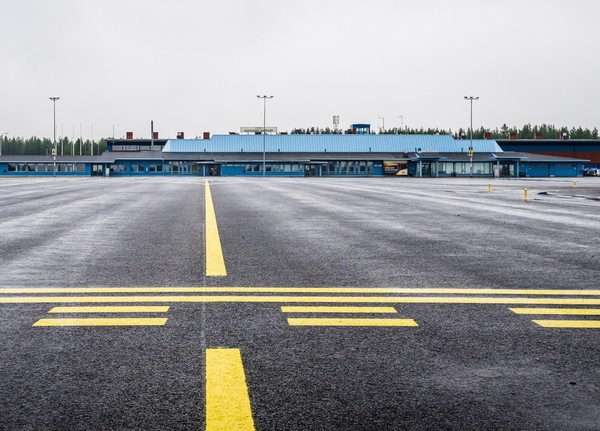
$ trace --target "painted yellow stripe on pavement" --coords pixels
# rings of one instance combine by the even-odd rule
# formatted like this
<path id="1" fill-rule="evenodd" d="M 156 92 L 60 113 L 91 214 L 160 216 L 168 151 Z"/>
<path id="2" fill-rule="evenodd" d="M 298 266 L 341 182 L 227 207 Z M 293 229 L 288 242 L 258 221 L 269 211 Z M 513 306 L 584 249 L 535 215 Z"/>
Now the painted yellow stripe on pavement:
<path id="1" fill-rule="evenodd" d="M 50 310 L 49 313 L 157 313 L 168 312 L 170 306 L 79 306 L 71 306 L 67 307 L 55 307 Z"/>
<path id="2" fill-rule="evenodd" d="M 77 318 L 71 319 L 40 319 L 32 326 L 41 327 L 59 327 L 82 326 L 164 326 L 168 319 L 166 318 Z"/>
<path id="3" fill-rule="evenodd" d="M 406 326 L 415 327 L 419 325 L 412 319 L 361 319 L 327 318 L 287 318 L 289 326 L 354 326 L 369 327 Z"/>
<path id="4" fill-rule="evenodd" d="M 600 309 L 596 308 L 530 308 L 510 308 L 508 309 L 518 314 L 527 314 L 550 315 L 600 315 Z"/>
<path id="5" fill-rule="evenodd" d="M 392 307 L 348 307 L 326 306 L 282 306 L 281 311 L 285 313 L 397 313 L 396 309 Z"/>
<path id="6" fill-rule="evenodd" d="M 209 182 L 205 181 L 205 243 L 206 265 L 206 276 L 226 276 L 227 274 L 219 235 L 214 207 L 210 190 Z"/>
<path id="7" fill-rule="evenodd" d="M 488 289 L 466 288 L 381 288 L 359 287 L 193 287 L 76 287 L 72 288 L 44 287 L 0 288 L 0 294 L 38 294 L 61 293 L 325 293 L 343 293 L 386 294 L 435 294 L 490 295 L 534 295 L 567 296 L 600 296 L 600 290 L 595 290 L 521 289 Z"/>
<path id="8" fill-rule="evenodd" d="M 238 431 L 255 430 L 252 415 L 250 401 L 241 356 L 240 349 L 206 349 L 206 431 Z"/>
<path id="9" fill-rule="evenodd" d="M 600 328 L 600 321 L 596 320 L 532 320 L 537 324 L 543 327 L 548 328 Z"/>
<path id="10" fill-rule="evenodd" d="M 21 297 L 0 297 L 0 304 L 11 304 L 70 303 L 197 303 L 398 303 L 443 304 L 488 304 L 507 305 L 520 304 L 543 305 L 600 305 L 600 299 L 576 298 L 537 298 L 479 297 L 413 297 L 403 296 L 399 297 L 389 296 L 382 297 L 368 296 L 274 296 L 208 296 L 174 296 L 43 296 Z"/>

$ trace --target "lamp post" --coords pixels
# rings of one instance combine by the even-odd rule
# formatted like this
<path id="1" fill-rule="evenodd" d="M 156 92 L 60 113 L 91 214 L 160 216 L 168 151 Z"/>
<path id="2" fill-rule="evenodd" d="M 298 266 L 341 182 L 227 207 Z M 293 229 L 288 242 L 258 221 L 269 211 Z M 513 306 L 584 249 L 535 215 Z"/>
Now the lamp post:
<path id="1" fill-rule="evenodd" d="M 470 161 L 470 177 L 474 176 L 473 175 L 473 101 L 479 99 L 479 97 L 468 96 L 464 96 L 464 99 L 470 101 L 470 145 L 468 155 L 469 153 Z"/>
<path id="2" fill-rule="evenodd" d="M 263 121 L 263 167 L 262 172 L 263 170 L 263 176 L 265 176 L 266 172 L 266 140 L 265 142 L 266 136 L 266 101 L 267 99 L 271 99 L 275 96 L 271 96 L 263 95 L 264 96 L 257 95 L 257 98 L 263 99 L 264 104 Z"/>
<path id="3" fill-rule="evenodd" d="M 56 149 L 57 151 L 56 144 L 56 112 L 55 108 L 56 104 L 56 101 L 60 99 L 59 97 L 50 97 L 49 99 L 53 101 L 53 114 L 54 112 L 53 119 L 54 119 L 53 126 L 54 133 L 53 136 L 53 152 L 52 150 L 53 156 L 53 176 L 56 176 Z"/>

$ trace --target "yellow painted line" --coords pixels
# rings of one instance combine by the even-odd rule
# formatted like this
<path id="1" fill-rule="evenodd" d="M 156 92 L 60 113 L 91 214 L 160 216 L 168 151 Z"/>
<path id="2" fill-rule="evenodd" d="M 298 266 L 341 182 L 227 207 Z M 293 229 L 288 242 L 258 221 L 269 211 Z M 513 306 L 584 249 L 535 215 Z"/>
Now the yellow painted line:
<path id="1" fill-rule="evenodd" d="M 548 328 L 600 328 L 600 321 L 596 320 L 532 320 L 537 324 L 543 327 Z"/>
<path id="2" fill-rule="evenodd" d="M 325 306 L 282 306 L 280 310 L 284 313 L 397 313 L 396 309 L 392 307 L 347 307 Z"/>
<path id="3" fill-rule="evenodd" d="M 49 313 L 156 313 L 168 312 L 170 306 L 71 306 L 69 307 L 55 307 L 50 310 Z"/>
<path id="4" fill-rule="evenodd" d="M 412 319 L 366 319 L 322 318 L 287 318 L 289 326 L 353 326 L 370 327 L 407 326 L 415 327 L 419 325 Z"/>
<path id="5" fill-rule="evenodd" d="M 450 294 L 467 295 L 538 295 L 561 296 L 600 296 L 600 290 L 570 290 L 548 289 L 541 290 L 531 289 L 492 289 L 462 288 L 387 288 L 353 287 L 194 287 L 102 287 L 46 288 L 42 287 L 0 288 L 0 294 L 39 294 L 62 293 L 199 293 L 321 293 L 325 294 L 338 293 L 373 294 L 435 294 L 446 295 Z"/>
<path id="6" fill-rule="evenodd" d="M 72 303 L 220 303 L 409 303 L 432 304 L 488 304 L 509 305 L 520 304 L 543 305 L 600 305 L 600 299 L 584 298 L 528 298 L 520 297 L 516 298 L 500 297 L 432 297 L 386 296 L 382 297 L 374 296 L 262 296 L 258 295 L 252 296 L 209 296 L 180 296 L 174 295 L 170 296 L 44 296 L 18 297 L 0 297 L 0 304 L 9 304 Z"/>
<path id="7" fill-rule="evenodd" d="M 238 431 L 254 430 L 250 401 L 241 356 L 240 349 L 206 349 L 206 431 Z"/>
<path id="8" fill-rule="evenodd" d="M 551 315 L 600 315 L 600 309 L 596 308 L 595 309 L 589 308 L 510 308 L 508 309 L 518 314 L 528 314 Z"/>
<path id="9" fill-rule="evenodd" d="M 205 181 L 205 243 L 206 265 L 206 276 L 226 276 L 227 274 L 219 235 L 214 207 L 210 190 L 209 182 Z"/>
<path id="10" fill-rule="evenodd" d="M 71 319 L 40 319 L 32 326 L 57 327 L 84 326 L 164 326 L 168 319 L 166 318 L 75 318 Z"/>

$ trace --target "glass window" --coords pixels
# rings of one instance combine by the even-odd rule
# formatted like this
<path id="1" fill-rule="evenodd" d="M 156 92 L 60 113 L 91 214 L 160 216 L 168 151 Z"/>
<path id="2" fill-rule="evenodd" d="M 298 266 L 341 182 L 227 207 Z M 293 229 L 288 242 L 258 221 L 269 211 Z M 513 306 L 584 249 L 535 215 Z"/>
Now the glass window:
<path id="1" fill-rule="evenodd" d="M 79 163 L 75 165 L 75 168 L 76 172 L 85 172 L 85 164 L 81 163 Z"/>
<path id="2" fill-rule="evenodd" d="M 37 164 L 36 167 L 36 171 L 39 172 L 46 172 L 46 164 Z"/>
<path id="3" fill-rule="evenodd" d="M 17 169 L 17 165 L 13 163 L 9 163 L 8 166 L 8 171 L 11 172 L 15 172 Z"/>

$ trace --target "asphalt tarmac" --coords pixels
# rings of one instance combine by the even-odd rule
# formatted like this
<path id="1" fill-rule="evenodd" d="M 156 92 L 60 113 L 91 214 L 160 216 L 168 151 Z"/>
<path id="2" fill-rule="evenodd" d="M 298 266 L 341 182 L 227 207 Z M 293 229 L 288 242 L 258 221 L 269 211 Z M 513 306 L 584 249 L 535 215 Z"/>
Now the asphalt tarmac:
<path id="1" fill-rule="evenodd" d="M 207 352 L 240 349 L 254 429 L 263 430 L 600 430 L 600 178 L 554 179 L 281 178 L 235 178 L 159 177 L 145 178 L 1 179 L 0 189 L 0 430 L 191 430 L 236 428 L 221 418 L 211 420 Z M 205 183 L 209 181 L 227 276 L 206 276 L 206 224 Z M 52 309 L 81 306 L 138 306 L 169 307 L 144 311 Z M 61 319 L 95 317 L 106 326 L 73 326 Z M 136 326 L 117 326 L 112 319 L 138 319 Z M 33 326 L 43 321 L 63 322 L 65 326 Z M 224 405 L 222 416 L 236 409 Z M 343 307 L 286 309 L 284 307 Z"/>

